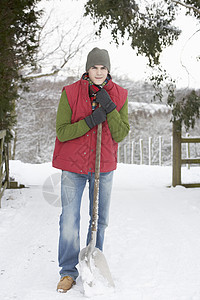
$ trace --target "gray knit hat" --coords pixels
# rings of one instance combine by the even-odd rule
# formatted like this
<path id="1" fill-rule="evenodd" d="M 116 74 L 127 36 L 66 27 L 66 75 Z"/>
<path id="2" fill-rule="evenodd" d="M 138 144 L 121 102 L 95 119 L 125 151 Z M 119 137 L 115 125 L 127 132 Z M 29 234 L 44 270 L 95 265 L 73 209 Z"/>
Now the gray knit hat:
<path id="1" fill-rule="evenodd" d="M 110 71 L 110 60 L 109 56 L 108 51 L 104 49 L 100 49 L 96 47 L 95 47 L 88 53 L 86 65 L 86 73 L 92 66 L 97 65 L 102 65 L 106 67 L 107 67 L 109 73 Z"/>

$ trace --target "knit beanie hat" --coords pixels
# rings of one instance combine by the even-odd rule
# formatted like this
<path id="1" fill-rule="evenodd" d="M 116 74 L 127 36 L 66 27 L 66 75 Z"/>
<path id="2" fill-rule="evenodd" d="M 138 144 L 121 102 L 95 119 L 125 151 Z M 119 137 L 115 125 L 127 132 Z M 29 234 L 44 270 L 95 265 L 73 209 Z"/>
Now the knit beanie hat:
<path id="1" fill-rule="evenodd" d="M 109 73 L 110 71 L 110 60 L 109 55 L 107 50 L 103 49 L 98 49 L 100 48 L 95 47 L 88 53 L 86 65 L 86 73 L 92 66 L 97 65 L 101 65 L 105 66 L 108 70 Z"/>

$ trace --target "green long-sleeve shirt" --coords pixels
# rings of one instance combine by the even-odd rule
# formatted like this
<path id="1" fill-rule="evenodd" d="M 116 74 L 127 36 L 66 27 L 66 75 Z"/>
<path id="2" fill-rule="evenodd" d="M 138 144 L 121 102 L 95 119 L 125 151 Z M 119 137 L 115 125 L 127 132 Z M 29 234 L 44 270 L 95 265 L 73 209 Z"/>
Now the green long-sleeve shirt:
<path id="1" fill-rule="evenodd" d="M 90 129 L 84 119 L 81 120 L 72 124 L 71 122 L 72 112 L 67 97 L 65 90 L 62 93 L 58 108 L 56 120 L 56 133 L 59 140 L 63 142 L 77 138 L 87 133 Z M 107 120 L 110 131 L 113 139 L 118 143 L 123 140 L 128 133 L 130 129 L 128 119 L 128 98 L 125 103 L 119 112 L 115 109 L 107 115 Z"/>

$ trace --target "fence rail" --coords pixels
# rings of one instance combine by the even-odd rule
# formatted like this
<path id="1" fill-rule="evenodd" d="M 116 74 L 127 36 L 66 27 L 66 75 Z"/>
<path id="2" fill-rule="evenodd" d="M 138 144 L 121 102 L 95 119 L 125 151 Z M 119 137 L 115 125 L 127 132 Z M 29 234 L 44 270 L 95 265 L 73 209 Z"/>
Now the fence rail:
<path id="1" fill-rule="evenodd" d="M 118 162 L 132 164 L 158 165 L 173 165 L 173 137 L 163 138 L 161 135 L 156 137 L 149 137 L 142 139 L 127 140 L 119 144 L 118 151 Z M 200 164 L 200 158 L 192 158 L 190 157 L 200 156 L 200 148 L 199 138 L 189 138 L 182 138 L 181 141 L 182 144 L 186 143 L 186 146 L 182 148 L 182 156 L 186 157 L 180 160 L 182 164 L 187 164 L 189 170 L 191 164 Z M 198 145 L 191 146 L 192 143 L 199 143 Z"/>
<path id="2" fill-rule="evenodd" d="M 147 164 L 145 165 L 159 164 L 160 166 L 164 164 L 171 165 L 172 159 L 172 139 L 164 140 L 162 136 L 152 138 L 151 136 L 145 139 L 140 138 L 139 140 L 133 139 L 128 139 L 119 144 L 118 151 L 118 162 L 132 164 Z"/>
<path id="3" fill-rule="evenodd" d="M 185 164 L 189 170 L 192 165 L 200 165 L 200 137 L 189 137 L 189 134 L 187 132 L 186 137 L 181 137 L 181 126 L 173 123 L 173 133 L 171 137 L 165 138 L 161 136 L 153 137 L 155 138 L 149 137 L 145 139 L 138 138 L 138 140 L 132 140 L 129 135 L 123 142 L 119 144 L 118 151 L 118 162 L 131 164 L 135 164 L 164 165 L 168 165 L 172 166 L 172 186 L 181 185 L 187 187 L 200 187 L 200 183 L 181 183 L 181 166 Z M 185 144 L 185 147 L 182 145 Z"/>
<path id="4" fill-rule="evenodd" d="M 1 207 L 1 200 L 4 190 L 9 187 L 9 164 L 8 149 L 8 145 L 5 141 L 6 135 L 6 130 L 1 130 L 0 133 L 0 209 Z"/>

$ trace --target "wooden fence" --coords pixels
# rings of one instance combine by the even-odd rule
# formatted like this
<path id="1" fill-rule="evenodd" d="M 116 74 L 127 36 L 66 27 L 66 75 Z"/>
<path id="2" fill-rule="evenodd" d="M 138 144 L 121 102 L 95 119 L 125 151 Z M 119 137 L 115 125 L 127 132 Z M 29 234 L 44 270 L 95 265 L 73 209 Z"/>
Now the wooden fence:
<path id="1" fill-rule="evenodd" d="M 149 137 L 145 139 L 140 138 L 139 140 L 127 138 L 124 142 L 120 143 L 118 149 L 118 162 L 129 164 L 144 164 L 149 165 L 156 164 L 160 165 L 160 166 L 164 164 L 171 165 L 172 161 L 172 138 L 169 138 L 168 141 L 165 141 L 165 146 L 162 135 L 155 138 Z M 165 151 L 165 160 L 164 162 L 163 155 Z M 166 160 L 166 156 L 168 157 Z"/>
<path id="2" fill-rule="evenodd" d="M 8 149 L 8 145 L 5 141 L 6 134 L 6 130 L 1 130 L 0 133 L 0 208 L 1 206 L 1 200 L 4 190 L 9 187 L 9 164 Z"/>
<path id="3" fill-rule="evenodd" d="M 173 125 L 173 169 L 172 184 L 175 188 L 176 185 L 181 185 L 187 187 L 200 187 L 200 183 L 187 183 L 189 184 L 182 183 L 181 178 L 181 166 L 184 164 L 200 164 L 200 158 L 189 158 L 183 159 L 182 156 L 182 150 L 181 145 L 185 143 L 187 144 L 190 143 L 200 143 L 200 137 L 194 137 L 192 138 L 188 137 L 184 138 L 182 137 L 181 128 L 181 124 L 178 122 L 174 122 Z"/>
<path id="4" fill-rule="evenodd" d="M 186 137 L 182 137 L 181 129 L 181 125 L 178 123 L 173 123 L 173 133 L 171 139 L 170 136 L 166 142 L 165 138 L 165 144 L 162 136 L 154 138 L 150 137 L 146 139 L 131 140 L 130 136 L 125 139 L 124 142 L 120 143 L 118 149 L 118 162 L 129 164 L 133 164 L 166 165 L 171 165 L 173 170 L 172 171 L 172 186 L 181 185 L 187 187 L 200 187 L 200 183 L 182 183 L 181 178 L 181 169 L 182 165 L 186 165 L 189 170 L 191 165 L 195 165 L 200 164 L 200 137 L 190 137 L 187 133 Z M 184 143 L 186 147 L 182 146 Z M 196 144 L 193 146 L 190 144 Z"/>
<path id="5" fill-rule="evenodd" d="M 118 152 L 118 163 L 134 164 L 157 165 L 164 165 L 173 166 L 173 148 L 177 146 L 173 146 L 173 135 L 166 137 L 160 136 L 148 137 L 144 138 L 132 139 L 128 137 L 123 142 L 119 143 Z M 188 169 L 190 168 L 190 164 L 193 160 L 198 163 L 199 159 L 192 159 L 192 157 L 200 156 L 200 143 L 198 142 L 200 138 L 194 137 L 189 137 L 189 134 L 187 133 L 185 138 L 182 137 L 182 144 L 185 143 L 185 147 L 182 147 L 182 156 L 187 158 L 182 159 L 184 165 L 186 163 L 186 159 L 191 159 L 187 165 Z"/>

